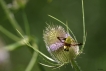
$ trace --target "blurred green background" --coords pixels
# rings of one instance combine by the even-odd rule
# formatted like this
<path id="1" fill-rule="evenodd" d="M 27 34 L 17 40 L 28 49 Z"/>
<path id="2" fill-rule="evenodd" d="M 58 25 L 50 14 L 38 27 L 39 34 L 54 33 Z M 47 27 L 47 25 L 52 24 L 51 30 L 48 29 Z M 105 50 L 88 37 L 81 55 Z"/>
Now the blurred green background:
<path id="1" fill-rule="evenodd" d="M 35 40 L 39 43 L 37 43 L 40 50 L 40 51 L 49 56 L 51 55 L 47 52 L 43 39 L 43 31 L 47 25 L 46 24 L 45 22 L 49 23 L 53 22 L 52 23 L 64 26 L 63 25 L 55 20 L 47 16 L 49 14 L 59 19 L 64 22 L 68 21 L 69 26 L 74 33 L 77 38 L 79 42 L 82 42 L 83 31 L 82 22 L 82 13 L 81 4 L 81 0 L 29 0 L 25 7 L 25 11 L 27 16 L 30 27 L 30 31 L 32 36 L 36 37 Z M 81 67 L 82 71 L 106 71 L 106 1 L 104 0 L 84 0 L 85 14 L 86 29 L 87 35 L 87 41 L 84 50 L 84 54 L 81 54 L 76 60 L 79 66 Z M 23 46 L 21 47 L 16 49 L 12 51 L 8 52 L 10 56 L 10 62 L 9 69 L 5 70 L 6 71 L 25 71 L 25 69 L 27 66 L 32 56 L 32 54 L 27 46 Z M 42 57 L 39 57 L 32 70 L 30 71 L 74 71 L 71 66 L 70 64 L 64 66 L 59 69 L 52 70 L 52 68 L 50 68 L 39 65 L 39 62 L 44 62 L 46 61 L 42 60 Z M 6 29 L 12 33 L 17 35 L 18 37 L 19 35 L 10 23 L 1 5 L 0 6 L 0 25 L 1 25 Z M 20 9 L 16 11 L 14 11 L 12 10 L 17 21 L 24 31 L 25 28 L 23 22 L 22 14 L 23 14 L 21 9 Z M 5 44 L 4 46 L 14 43 L 14 41 L 7 37 L 7 36 L 0 32 L 0 37 L 1 37 Z M 5 1 L 7 4 L 12 3 L 12 0 L 5 0 Z"/>

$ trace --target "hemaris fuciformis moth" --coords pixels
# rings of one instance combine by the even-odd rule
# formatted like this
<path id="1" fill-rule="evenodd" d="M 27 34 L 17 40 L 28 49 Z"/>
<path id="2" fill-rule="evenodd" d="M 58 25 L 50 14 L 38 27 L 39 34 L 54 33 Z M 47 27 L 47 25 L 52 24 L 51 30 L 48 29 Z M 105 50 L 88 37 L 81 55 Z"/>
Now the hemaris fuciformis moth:
<path id="1" fill-rule="evenodd" d="M 82 43 L 78 43 L 73 40 L 69 35 L 67 38 L 61 37 L 57 37 L 57 38 L 60 42 L 64 43 L 64 51 L 69 51 L 69 48 L 72 46 L 77 46 L 84 45 Z"/>

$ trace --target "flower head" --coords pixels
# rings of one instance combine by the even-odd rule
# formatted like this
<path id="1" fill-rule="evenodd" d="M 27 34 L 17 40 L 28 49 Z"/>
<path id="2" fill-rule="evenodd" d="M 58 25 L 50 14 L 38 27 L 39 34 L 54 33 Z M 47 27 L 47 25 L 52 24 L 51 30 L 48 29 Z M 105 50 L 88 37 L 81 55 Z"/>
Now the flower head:
<path id="1" fill-rule="evenodd" d="M 46 28 L 46 29 L 43 34 L 44 42 L 45 40 L 46 47 L 48 51 L 51 55 L 56 61 L 57 63 L 66 64 L 64 63 L 68 63 L 72 60 L 70 59 L 75 59 L 76 57 L 79 53 L 79 46 L 77 45 L 73 45 L 77 43 L 76 41 L 75 43 L 75 41 L 70 35 L 68 32 L 66 32 L 62 26 L 52 25 L 48 25 Z M 63 49 L 68 48 L 69 50 L 70 51 L 66 51 Z M 74 46 L 71 46 L 72 45 Z"/>

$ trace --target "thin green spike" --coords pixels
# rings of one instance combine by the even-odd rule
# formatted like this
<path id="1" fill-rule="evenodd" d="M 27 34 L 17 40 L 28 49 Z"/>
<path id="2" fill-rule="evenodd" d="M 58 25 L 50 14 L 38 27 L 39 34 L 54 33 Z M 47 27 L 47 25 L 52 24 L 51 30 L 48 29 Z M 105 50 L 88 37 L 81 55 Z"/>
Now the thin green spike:
<path id="1" fill-rule="evenodd" d="M 56 66 L 51 66 L 46 64 L 40 63 L 38 64 L 40 64 L 47 67 L 54 67 Z"/>
<path id="2" fill-rule="evenodd" d="M 66 28 L 68 33 L 69 33 L 68 26 L 68 22 L 66 20 Z"/>
<path id="3" fill-rule="evenodd" d="M 61 67 L 65 65 L 63 64 L 61 64 L 57 67 L 52 69 L 56 69 Z"/>
<path id="4" fill-rule="evenodd" d="M 69 27 L 68 28 L 66 24 L 58 19 L 51 15 L 47 15 L 50 17 L 56 20 L 62 24 L 66 27 L 67 27 L 70 32 L 76 41 L 76 38 L 74 34 L 70 28 Z"/>

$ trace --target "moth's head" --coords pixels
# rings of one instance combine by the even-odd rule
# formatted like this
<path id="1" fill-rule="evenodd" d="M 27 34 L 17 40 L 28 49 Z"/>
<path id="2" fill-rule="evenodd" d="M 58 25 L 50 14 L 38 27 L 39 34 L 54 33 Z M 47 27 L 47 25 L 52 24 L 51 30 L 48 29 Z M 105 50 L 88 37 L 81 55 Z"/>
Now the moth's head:
<path id="1" fill-rule="evenodd" d="M 70 36 L 68 36 L 65 41 L 65 43 L 66 43 L 70 44 L 74 42 L 74 39 Z"/>

